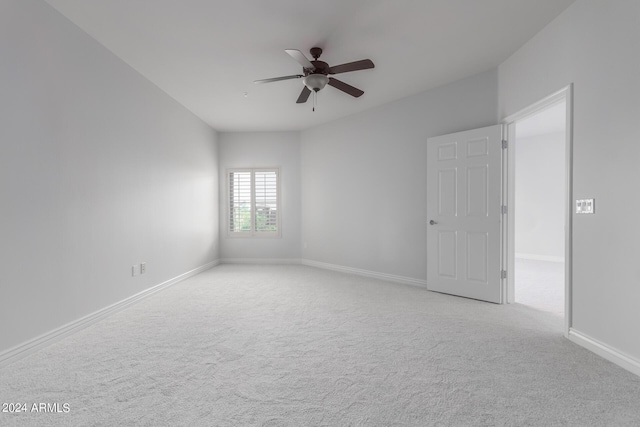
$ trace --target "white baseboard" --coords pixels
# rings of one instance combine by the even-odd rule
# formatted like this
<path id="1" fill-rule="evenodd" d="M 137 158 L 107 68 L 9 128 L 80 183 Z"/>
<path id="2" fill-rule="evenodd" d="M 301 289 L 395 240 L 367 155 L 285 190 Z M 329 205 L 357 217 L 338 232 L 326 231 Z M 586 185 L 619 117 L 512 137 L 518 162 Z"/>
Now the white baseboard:
<path id="1" fill-rule="evenodd" d="M 515 253 L 515 258 L 524 259 L 544 261 L 557 262 L 563 262 L 565 261 L 564 257 L 560 256 L 552 256 L 533 254 L 519 253 Z"/>
<path id="2" fill-rule="evenodd" d="M 221 264 L 258 264 L 263 265 L 267 264 L 280 265 L 298 265 L 300 264 L 325 269 L 358 275 L 398 283 L 426 288 L 426 280 L 415 279 L 403 276 L 394 275 L 349 267 L 333 264 L 304 259 L 288 258 L 222 258 L 220 261 Z"/>
<path id="3" fill-rule="evenodd" d="M 619 366 L 639 376 L 640 376 L 640 361 L 617 350 L 570 327 L 568 338 L 573 342 L 589 350 Z"/>
<path id="4" fill-rule="evenodd" d="M 220 260 L 220 264 L 253 264 L 266 265 L 270 264 L 277 265 L 285 265 L 300 264 L 300 259 L 294 258 L 223 258 Z"/>
<path id="5" fill-rule="evenodd" d="M 309 260 L 303 259 L 299 262 L 304 265 L 325 269 L 358 275 L 382 280 L 426 288 L 426 280 L 424 280 L 389 274 L 372 271 L 332 264 Z"/>
<path id="6" fill-rule="evenodd" d="M 35 352 L 40 349 L 56 342 L 97 322 L 130 306 L 168 287 L 213 267 L 219 264 L 219 260 L 215 260 L 143 291 L 129 297 L 123 300 L 92 313 L 39 336 L 0 353 L 0 367 L 4 366 Z"/>

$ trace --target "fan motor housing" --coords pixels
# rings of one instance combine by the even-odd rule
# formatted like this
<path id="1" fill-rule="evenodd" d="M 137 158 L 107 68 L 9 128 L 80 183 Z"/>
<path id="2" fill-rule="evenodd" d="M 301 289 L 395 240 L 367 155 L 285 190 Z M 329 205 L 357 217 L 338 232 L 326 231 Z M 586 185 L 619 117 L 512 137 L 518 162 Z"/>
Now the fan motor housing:
<path id="1" fill-rule="evenodd" d="M 313 60 L 315 61 L 309 61 L 314 65 L 315 69 L 311 72 L 305 69 L 306 75 L 311 74 L 329 74 L 330 67 L 326 62 L 317 60 Z"/>

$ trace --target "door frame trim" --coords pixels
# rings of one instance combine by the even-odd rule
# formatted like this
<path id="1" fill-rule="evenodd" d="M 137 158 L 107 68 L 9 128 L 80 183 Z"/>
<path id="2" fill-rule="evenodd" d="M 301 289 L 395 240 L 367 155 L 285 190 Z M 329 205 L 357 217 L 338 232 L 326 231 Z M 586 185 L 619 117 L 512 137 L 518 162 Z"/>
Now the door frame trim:
<path id="1" fill-rule="evenodd" d="M 573 225 L 573 82 L 558 91 L 503 119 L 502 123 L 504 127 L 503 133 L 509 144 L 507 151 L 506 162 L 503 163 L 503 189 L 503 199 L 508 207 L 508 213 L 503 224 L 503 265 L 507 265 L 507 281 L 503 284 L 504 302 L 513 303 L 515 284 L 514 276 L 515 260 L 515 227 L 514 220 L 511 220 L 514 211 L 515 191 L 515 150 L 513 144 L 515 137 L 515 123 L 563 101 L 566 103 L 565 157 L 566 161 L 565 192 L 565 296 L 564 333 L 565 337 L 569 338 L 569 332 L 572 325 L 572 274 L 573 268 L 572 247 Z"/>

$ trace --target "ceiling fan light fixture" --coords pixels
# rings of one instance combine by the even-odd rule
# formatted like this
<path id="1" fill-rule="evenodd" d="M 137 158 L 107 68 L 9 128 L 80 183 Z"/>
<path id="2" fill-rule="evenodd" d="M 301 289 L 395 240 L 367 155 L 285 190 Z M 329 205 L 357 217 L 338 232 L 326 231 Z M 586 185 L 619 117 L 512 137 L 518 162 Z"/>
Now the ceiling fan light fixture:
<path id="1" fill-rule="evenodd" d="M 310 74 L 303 79 L 304 85 L 311 90 L 317 92 L 324 88 L 330 79 L 326 75 L 320 74 Z"/>
<path id="2" fill-rule="evenodd" d="M 322 49 L 318 47 L 313 47 L 310 52 L 315 61 L 310 61 L 300 50 L 290 49 L 285 50 L 291 57 L 303 67 L 303 74 L 292 75 L 259 80 L 255 80 L 254 83 L 266 83 L 292 79 L 301 78 L 304 86 L 296 102 L 298 104 L 306 103 L 311 93 L 314 93 L 314 106 L 315 104 L 315 94 L 328 85 L 353 97 L 357 98 L 365 93 L 359 89 L 328 75 L 331 75 L 374 68 L 374 64 L 370 59 L 366 59 L 347 63 L 331 67 L 325 62 L 318 59 L 322 53 Z"/>

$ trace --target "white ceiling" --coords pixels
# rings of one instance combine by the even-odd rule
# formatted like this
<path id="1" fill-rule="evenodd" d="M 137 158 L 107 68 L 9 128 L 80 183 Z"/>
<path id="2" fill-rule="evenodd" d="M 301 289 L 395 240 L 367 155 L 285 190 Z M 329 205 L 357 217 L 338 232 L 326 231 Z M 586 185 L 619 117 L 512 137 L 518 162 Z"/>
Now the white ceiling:
<path id="1" fill-rule="evenodd" d="M 218 131 L 287 130 L 303 129 L 323 123 L 494 68 L 571 4 L 572 0 L 225 0 L 45 0 L 143 75 Z M 301 73 L 301 68 L 283 49 L 299 49 L 309 57 L 308 51 L 313 45 L 325 49 L 321 59 L 333 65 L 369 58 L 377 68 L 342 74 L 336 77 L 366 92 L 357 100 L 329 86 L 319 92 L 316 112 L 311 111 L 312 96 L 306 104 L 295 104 L 302 87 L 301 80 L 290 80 L 254 86 L 253 80 Z"/>

